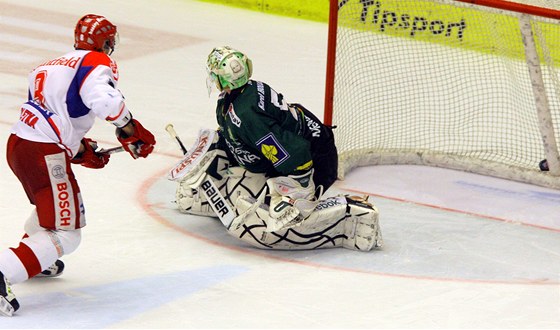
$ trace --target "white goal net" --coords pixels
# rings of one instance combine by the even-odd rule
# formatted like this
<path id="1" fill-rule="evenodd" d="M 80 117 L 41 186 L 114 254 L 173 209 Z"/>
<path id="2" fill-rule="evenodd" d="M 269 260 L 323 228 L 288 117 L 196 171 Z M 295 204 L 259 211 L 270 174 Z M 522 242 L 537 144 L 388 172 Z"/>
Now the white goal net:
<path id="1" fill-rule="evenodd" d="M 497 0 L 476 1 L 428 0 L 332 0 L 337 4 L 331 6 L 331 13 L 325 121 L 334 125 L 340 161 L 339 178 L 356 166 L 380 164 L 414 164 L 446 167 L 556 188 L 560 188 L 560 159 L 557 152 L 560 140 L 560 1 L 524 1 L 516 3 Z M 544 172 L 539 169 L 539 162 L 547 158 L 550 171 Z M 471 3 L 490 3 L 491 7 Z"/>

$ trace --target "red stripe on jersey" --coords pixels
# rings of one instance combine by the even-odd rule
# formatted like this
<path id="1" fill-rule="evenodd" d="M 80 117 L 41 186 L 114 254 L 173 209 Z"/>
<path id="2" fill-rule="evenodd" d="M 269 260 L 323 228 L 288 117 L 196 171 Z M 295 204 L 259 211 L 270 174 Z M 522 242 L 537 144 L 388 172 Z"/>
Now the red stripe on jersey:
<path id="1" fill-rule="evenodd" d="M 54 121 L 49 117 L 47 120 L 57 136 L 60 142 L 62 141 L 61 136 L 60 130 Z"/>
<path id="2" fill-rule="evenodd" d="M 13 251 L 24 266 L 27 272 L 29 278 L 33 277 L 42 271 L 40 263 L 37 257 L 31 248 L 22 242 L 20 242 L 18 248 L 9 248 Z"/>
<path id="3" fill-rule="evenodd" d="M 118 114 L 116 116 L 112 117 L 108 116 L 107 118 L 106 116 L 106 121 L 113 121 L 119 118 L 122 114 L 125 108 L 125 106 L 124 101 L 121 105 L 121 107 Z"/>

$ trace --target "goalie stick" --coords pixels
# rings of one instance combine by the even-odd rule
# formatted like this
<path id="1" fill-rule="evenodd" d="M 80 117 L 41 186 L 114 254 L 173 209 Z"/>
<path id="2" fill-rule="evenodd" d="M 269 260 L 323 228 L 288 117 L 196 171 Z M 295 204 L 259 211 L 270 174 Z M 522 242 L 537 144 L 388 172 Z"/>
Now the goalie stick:
<path id="1" fill-rule="evenodd" d="M 166 125 L 165 129 L 170 135 L 173 138 L 177 141 L 183 153 L 183 155 L 187 154 L 188 151 L 183 144 L 181 140 L 178 136 L 172 124 L 170 123 Z"/>

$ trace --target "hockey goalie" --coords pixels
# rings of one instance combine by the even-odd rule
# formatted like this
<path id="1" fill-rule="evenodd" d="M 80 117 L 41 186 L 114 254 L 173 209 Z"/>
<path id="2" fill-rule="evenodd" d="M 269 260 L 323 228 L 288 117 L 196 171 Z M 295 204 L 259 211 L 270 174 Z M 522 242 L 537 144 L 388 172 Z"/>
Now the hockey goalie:
<path id="1" fill-rule="evenodd" d="M 366 251 L 382 245 L 377 209 L 367 201 L 342 195 L 321 200 L 323 193 L 335 182 L 337 175 L 338 157 L 332 127 L 324 125 L 315 115 L 300 104 L 287 102 L 283 95 L 264 82 L 252 79 L 252 63 L 247 55 L 228 46 L 213 48 L 207 59 L 207 86 L 210 95 L 214 88 L 220 92 L 216 107 L 216 119 L 219 127 L 218 131 L 202 130 L 196 143 L 169 175 L 179 182 L 175 199 L 180 209 L 187 213 L 218 217 L 231 235 L 258 248 L 271 249 L 311 249 L 337 247 Z"/>
<path id="2" fill-rule="evenodd" d="M 219 218 L 227 230 L 229 234 L 257 248 L 285 250 L 303 250 L 340 247 L 355 250 L 366 251 L 383 246 L 377 208 L 362 198 L 345 195 L 340 195 L 322 199 L 317 199 L 315 186 L 310 178 L 312 171 L 302 176 L 284 176 L 270 177 L 261 173 L 252 173 L 242 167 L 230 153 L 220 131 L 205 129 L 200 131 L 198 138 L 194 144 L 169 173 L 168 179 L 177 182 L 175 200 L 180 211 L 189 214 Z"/>

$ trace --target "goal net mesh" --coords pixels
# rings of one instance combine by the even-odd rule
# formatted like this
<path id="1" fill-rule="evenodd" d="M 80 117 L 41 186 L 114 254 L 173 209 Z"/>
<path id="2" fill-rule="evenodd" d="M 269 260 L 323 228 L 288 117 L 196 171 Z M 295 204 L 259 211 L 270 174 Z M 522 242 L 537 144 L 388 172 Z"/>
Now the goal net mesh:
<path id="1" fill-rule="evenodd" d="M 372 164 L 421 164 L 459 169 L 517 180 L 532 182 L 531 175 L 542 175 L 537 164 L 546 157 L 535 97 L 520 28 L 520 13 L 451 1 L 405 0 L 343 0 L 339 2 L 332 115 L 340 161 L 340 178 L 353 167 Z M 529 16 L 544 81 L 544 92 L 552 120 L 551 131 L 559 137 L 560 113 L 560 26 L 558 21 L 543 17 Z M 544 176 L 533 183 L 547 185 L 551 179 Z M 555 6 L 560 7 L 559 2 L 541 1 L 541 5 Z"/>

